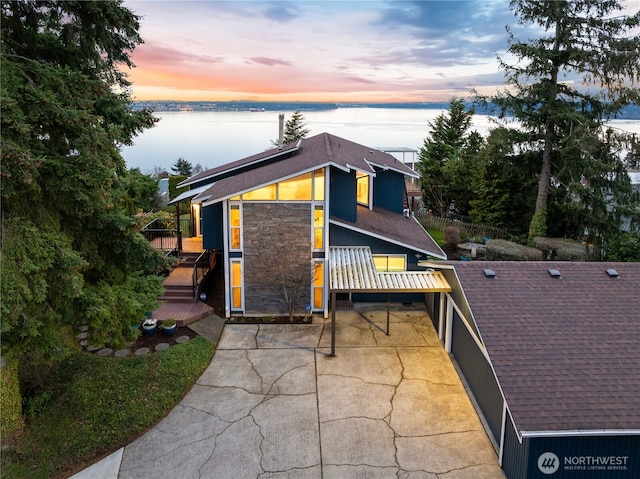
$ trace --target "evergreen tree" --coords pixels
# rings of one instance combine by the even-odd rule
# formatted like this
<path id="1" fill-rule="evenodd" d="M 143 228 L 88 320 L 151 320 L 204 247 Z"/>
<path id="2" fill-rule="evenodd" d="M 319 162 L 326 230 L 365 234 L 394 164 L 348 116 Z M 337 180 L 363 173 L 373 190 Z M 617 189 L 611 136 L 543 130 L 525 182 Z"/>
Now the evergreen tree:
<path id="1" fill-rule="evenodd" d="M 542 153 L 540 161 L 538 189 L 535 210 L 530 226 L 529 237 L 543 236 L 547 233 L 549 198 L 552 179 L 561 175 L 572 180 L 567 185 L 569 196 L 579 193 L 580 185 L 598 185 L 590 193 L 616 197 L 620 178 L 605 187 L 601 185 L 604 176 L 617 170 L 610 153 L 603 151 L 603 146 L 612 146 L 612 141 L 599 141 L 603 134 L 603 123 L 617 114 L 626 104 L 639 102 L 640 96 L 635 84 L 640 78 L 640 37 L 634 31 L 640 24 L 640 12 L 630 16 L 615 16 L 622 8 L 618 0 L 560 0 L 556 1 L 512 0 L 510 4 L 521 24 L 533 24 L 542 29 L 540 37 L 525 42 L 517 40 L 508 27 L 509 52 L 516 60 L 511 65 L 500 59 L 510 89 L 493 97 L 491 101 L 498 106 L 503 114 L 513 114 L 528 134 L 530 145 L 541 145 Z M 586 165 L 593 161 L 608 165 L 614 169 L 605 174 L 600 167 L 590 168 Z M 582 176 L 585 169 L 597 176 L 591 178 Z"/>
<path id="2" fill-rule="evenodd" d="M 107 340 L 117 344 L 132 334 L 131 325 L 156 304 L 156 298 L 161 290 L 161 279 L 155 274 L 165 261 L 143 238 L 121 204 L 127 192 L 117 185 L 127 172 L 118 147 L 130 144 L 135 135 L 155 124 L 150 111 L 132 111 L 128 80 L 120 67 L 132 67 L 128 53 L 140 42 L 138 18 L 117 1 L 102 2 L 2 1 L 0 42 L 2 149 L 2 255 L 1 276 L 2 350 L 34 359 L 65 352 L 66 338 L 73 338 L 80 324 L 88 324 L 91 343 L 100 344 Z"/>
<path id="3" fill-rule="evenodd" d="M 472 197 L 470 183 L 475 158 L 483 142 L 481 137 L 476 131 L 470 132 L 471 123 L 474 110 L 466 110 L 464 102 L 460 99 L 453 98 L 450 102 L 448 111 L 438 116 L 433 122 L 428 122 L 431 129 L 429 136 L 425 138 L 419 153 L 419 161 L 417 167 L 422 177 L 423 200 L 425 207 L 438 216 L 445 216 L 452 212 L 463 215 L 468 215 L 470 208 L 469 202 Z"/>
<path id="4" fill-rule="evenodd" d="M 515 130 L 500 127 L 490 131 L 485 145 L 479 155 L 477 166 L 472 179 L 473 198 L 470 202 L 472 207 L 470 215 L 474 223 L 489 225 L 507 230 L 513 235 L 527 235 L 529 225 L 533 212 L 537 185 L 535 166 L 538 162 L 540 152 L 532 151 L 516 152 L 521 134 Z"/>
<path id="5" fill-rule="evenodd" d="M 191 163 L 187 160 L 181 157 L 176 160 L 175 164 L 171 168 L 175 175 L 190 177 L 192 174 L 193 167 Z"/>
<path id="6" fill-rule="evenodd" d="M 310 131 L 304 122 L 304 116 L 300 109 L 295 111 L 290 119 L 286 121 L 284 127 L 283 144 L 295 143 L 302 139 L 306 138 Z M 278 142 L 277 140 L 272 143 L 278 146 Z"/>

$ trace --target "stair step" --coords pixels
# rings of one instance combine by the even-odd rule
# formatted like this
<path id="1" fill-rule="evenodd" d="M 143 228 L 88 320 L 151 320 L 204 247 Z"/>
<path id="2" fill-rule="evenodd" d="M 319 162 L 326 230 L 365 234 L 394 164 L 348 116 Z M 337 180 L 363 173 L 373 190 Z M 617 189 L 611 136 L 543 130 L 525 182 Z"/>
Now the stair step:
<path id="1" fill-rule="evenodd" d="M 197 300 L 191 296 L 187 297 L 188 296 L 180 296 L 166 295 L 162 295 L 164 296 L 159 296 L 157 299 L 161 301 L 172 303 L 183 303 L 194 302 Z"/>

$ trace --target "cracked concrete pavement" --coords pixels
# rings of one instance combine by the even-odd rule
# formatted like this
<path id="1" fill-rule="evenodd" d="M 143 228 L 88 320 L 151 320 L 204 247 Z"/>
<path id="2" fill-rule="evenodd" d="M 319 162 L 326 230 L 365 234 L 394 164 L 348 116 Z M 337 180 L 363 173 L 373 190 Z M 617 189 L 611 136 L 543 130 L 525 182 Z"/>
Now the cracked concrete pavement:
<path id="1" fill-rule="evenodd" d="M 341 478 L 472 479 L 497 479 L 505 477 L 498 464 L 497 456 L 450 360 L 445 352 L 423 307 L 392 305 L 390 335 L 386 336 L 386 306 L 368 304 L 337 312 L 336 357 L 330 357 L 330 320 L 315 319 L 310 325 L 225 325 L 213 362 L 177 407 L 148 433 L 124 448 L 119 468 L 119 479 L 196 478 L 278 478 L 328 479 Z"/>

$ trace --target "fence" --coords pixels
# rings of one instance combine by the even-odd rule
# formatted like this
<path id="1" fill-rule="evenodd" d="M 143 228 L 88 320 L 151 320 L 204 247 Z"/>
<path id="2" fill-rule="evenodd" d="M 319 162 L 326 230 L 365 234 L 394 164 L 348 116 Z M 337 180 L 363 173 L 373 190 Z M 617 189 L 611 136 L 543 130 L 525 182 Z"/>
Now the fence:
<path id="1" fill-rule="evenodd" d="M 178 229 L 178 222 L 174 219 L 167 219 L 159 218 L 153 220 L 142 228 L 141 232 L 146 239 L 157 249 L 168 251 L 180 249 L 179 244 L 179 238 L 185 236 L 190 237 L 190 219 L 180 219 L 180 229 Z"/>
<path id="2" fill-rule="evenodd" d="M 483 225 L 478 225 L 462 221 L 454 218 L 438 217 L 431 214 L 426 211 L 415 211 L 415 218 L 426 228 L 430 228 L 444 231 L 447 226 L 451 226 L 459 228 L 467 237 L 502 239 L 511 239 L 511 235 L 505 229 L 492 227 Z"/>

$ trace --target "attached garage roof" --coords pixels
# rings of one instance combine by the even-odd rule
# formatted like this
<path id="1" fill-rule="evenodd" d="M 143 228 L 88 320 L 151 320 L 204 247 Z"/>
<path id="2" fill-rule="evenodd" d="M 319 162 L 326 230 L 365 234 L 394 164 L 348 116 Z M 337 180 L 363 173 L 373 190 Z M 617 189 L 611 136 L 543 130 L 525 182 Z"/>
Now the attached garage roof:
<path id="1" fill-rule="evenodd" d="M 517 430 L 523 435 L 541 431 L 633 431 L 636 435 L 640 430 L 640 294 L 640 263 L 530 262 L 489 262 L 473 261 L 456 263 L 455 270 L 512 415 Z"/>
<path id="2" fill-rule="evenodd" d="M 330 247 L 330 291 L 335 292 L 391 292 L 395 293 L 408 292 L 450 292 L 451 288 L 440 271 L 409 271 L 394 273 L 378 272 L 375 267 L 370 247 L 360 246 L 362 247 Z"/>

